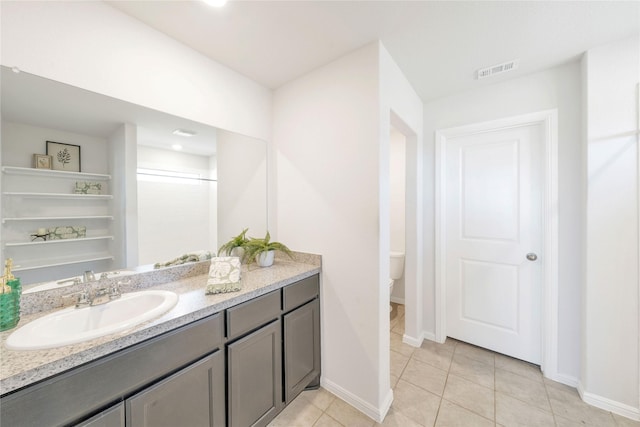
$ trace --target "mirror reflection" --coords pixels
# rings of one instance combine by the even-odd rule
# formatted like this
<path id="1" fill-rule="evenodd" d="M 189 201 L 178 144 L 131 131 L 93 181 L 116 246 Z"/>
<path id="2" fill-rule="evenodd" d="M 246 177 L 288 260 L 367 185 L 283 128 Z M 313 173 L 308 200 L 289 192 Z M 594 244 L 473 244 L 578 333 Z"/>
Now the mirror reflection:
<path id="1" fill-rule="evenodd" d="M 14 258 L 15 274 L 34 289 L 46 289 L 73 283 L 89 270 L 98 278 L 106 271 L 118 276 L 149 268 L 154 264 L 164 265 L 184 255 L 214 253 L 220 242 L 225 242 L 246 227 L 254 235 L 265 234 L 267 227 L 267 185 L 266 144 L 262 141 L 188 120 L 22 72 L 16 73 L 6 67 L 1 68 L 1 132 L 2 196 L 0 200 L 2 216 L 1 258 Z M 59 161 L 57 152 L 68 147 L 71 156 L 78 156 L 77 163 Z M 46 140 L 58 143 L 48 153 Z M 65 170 L 71 164 L 75 170 Z"/>

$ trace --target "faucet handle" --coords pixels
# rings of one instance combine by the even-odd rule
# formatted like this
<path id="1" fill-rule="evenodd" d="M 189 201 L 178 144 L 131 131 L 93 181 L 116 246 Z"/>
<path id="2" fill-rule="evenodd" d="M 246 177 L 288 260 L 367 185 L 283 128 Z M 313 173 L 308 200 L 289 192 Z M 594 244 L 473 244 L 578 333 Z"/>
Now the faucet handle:
<path id="1" fill-rule="evenodd" d="M 121 293 L 120 286 L 119 288 L 120 283 L 118 283 L 116 284 L 110 288 L 109 292 L 109 296 L 110 300 L 116 299 L 121 297 Z"/>

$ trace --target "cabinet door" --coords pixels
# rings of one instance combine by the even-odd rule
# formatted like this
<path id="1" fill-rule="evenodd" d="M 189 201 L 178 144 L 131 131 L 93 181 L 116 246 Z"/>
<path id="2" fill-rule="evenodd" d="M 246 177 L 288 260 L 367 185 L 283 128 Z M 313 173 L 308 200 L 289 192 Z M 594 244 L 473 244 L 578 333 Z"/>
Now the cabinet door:
<path id="1" fill-rule="evenodd" d="M 319 376 L 320 372 L 320 323 L 319 300 L 316 299 L 284 316 L 284 357 L 285 399 L 288 404 L 303 390 Z"/>
<path id="2" fill-rule="evenodd" d="M 275 417 L 282 407 L 282 368 L 281 323 L 279 319 L 227 346 L 228 384 L 229 426 L 234 427 L 265 426 Z"/>
<path id="3" fill-rule="evenodd" d="M 127 427 L 174 427 L 178 426 L 191 427 L 199 427 L 210 426 L 223 427 L 225 423 L 224 374 L 224 357 L 223 352 L 217 351 L 151 387 L 126 400 Z"/>
<path id="4" fill-rule="evenodd" d="M 77 425 L 77 427 L 125 427 L 125 412 L 124 403 L 120 403 L 112 407 Z"/>

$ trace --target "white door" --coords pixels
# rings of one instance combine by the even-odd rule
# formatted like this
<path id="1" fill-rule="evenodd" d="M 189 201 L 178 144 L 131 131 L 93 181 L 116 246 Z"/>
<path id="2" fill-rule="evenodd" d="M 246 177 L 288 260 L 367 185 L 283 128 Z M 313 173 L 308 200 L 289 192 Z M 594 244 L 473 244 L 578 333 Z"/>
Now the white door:
<path id="1" fill-rule="evenodd" d="M 543 128 L 539 123 L 477 133 L 448 139 L 446 146 L 446 302 L 446 334 L 454 338 L 537 364 L 541 364 L 541 317 L 542 179 Z"/>

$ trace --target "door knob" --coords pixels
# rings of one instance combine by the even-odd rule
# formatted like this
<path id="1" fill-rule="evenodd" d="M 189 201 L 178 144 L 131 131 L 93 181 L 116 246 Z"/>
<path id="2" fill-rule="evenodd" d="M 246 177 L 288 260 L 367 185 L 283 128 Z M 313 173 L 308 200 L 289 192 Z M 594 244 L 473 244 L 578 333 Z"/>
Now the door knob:
<path id="1" fill-rule="evenodd" d="M 537 254 L 533 253 L 528 253 L 526 256 L 527 260 L 532 261 L 536 261 L 538 257 L 537 258 Z"/>

